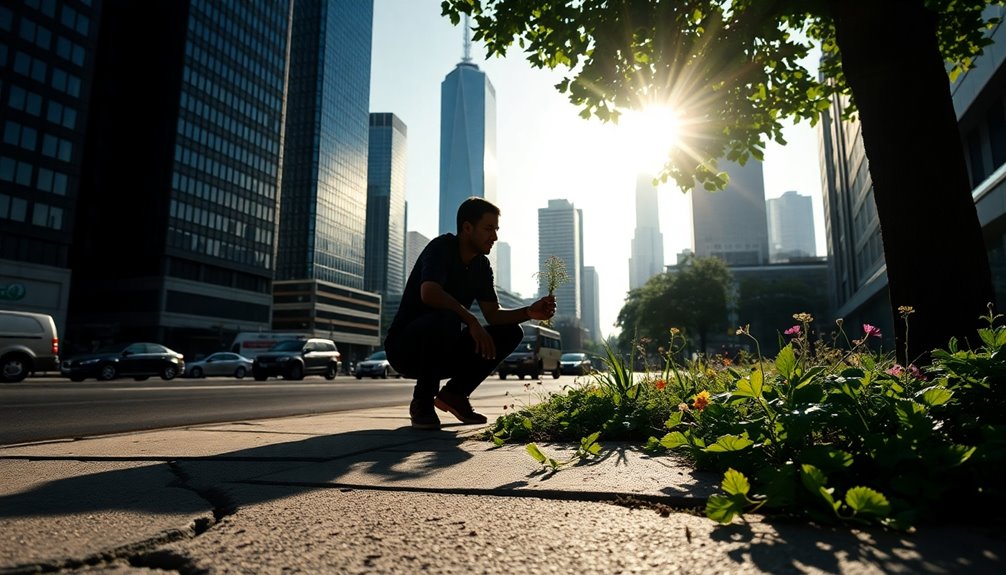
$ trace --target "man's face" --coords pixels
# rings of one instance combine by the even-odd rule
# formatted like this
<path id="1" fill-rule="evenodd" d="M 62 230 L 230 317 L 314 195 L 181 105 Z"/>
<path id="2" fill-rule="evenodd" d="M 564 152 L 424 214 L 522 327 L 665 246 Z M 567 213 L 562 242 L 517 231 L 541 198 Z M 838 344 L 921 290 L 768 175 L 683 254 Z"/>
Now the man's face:
<path id="1" fill-rule="evenodd" d="M 467 223 L 465 225 L 466 230 L 470 230 L 467 237 L 470 248 L 477 253 L 484 255 L 488 255 L 497 239 L 498 222 L 499 218 L 497 214 L 487 213 L 473 226 Z"/>

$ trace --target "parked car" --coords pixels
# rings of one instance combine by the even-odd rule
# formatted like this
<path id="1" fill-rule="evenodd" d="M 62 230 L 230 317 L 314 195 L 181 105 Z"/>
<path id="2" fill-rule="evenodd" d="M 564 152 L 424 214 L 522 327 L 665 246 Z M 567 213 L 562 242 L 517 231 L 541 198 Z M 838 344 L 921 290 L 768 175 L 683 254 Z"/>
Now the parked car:
<path id="1" fill-rule="evenodd" d="M 398 378 L 402 376 L 391 366 L 386 357 L 386 352 L 382 350 L 373 353 L 358 364 L 355 369 L 355 375 L 357 379 L 361 379 L 365 376 L 376 378 L 380 377 L 385 379 L 391 376 Z"/>
<path id="2" fill-rule="evenodd" d="M 62 375 L 76 382 L 82 381 L 89 377 L 101 380 L 110 380 L 119 377 L 132 377 L 139 382 L 153 376 L 159 376 L 165 380 L 170 380 L 183 373 L 185 369 L 184 356 L 160 344 L 145 342 L 115 344 L 102 348 L 91 354 L 74 356 L 62 362 L 60 368 Z"/>
<path id="3" fill-rule="evenodd" d="M 592 372 L 593 368 L 591 360 L 586 353 L 572 352 L 562 354 L 560 358 L 560 370 L 562 374 L 582 375 L 586 375 Z"/>
<path id="4" fill-rule="evenodd" d="M 255 380 L 263 381 L 272 376 L 280 376 L 289 380 L 301 380 L 307 375 L 321 375 L 330 380 L 335 378 L 341 367 L 340 354 L 335 343 L 330 339 L 311 338 L 304 340 L 288 340 L 280 341 L 267 352 L 259 354 L 254 360 L 252 370 Z"/>
<path id="5" fill-rule="evenodd" d="M 18 383 L 31 373 L 43 371 L 54 371 L 58 369 L 59 342 L 55 324 L 52 317 L 46 314 L 0 310 L 0 381 L 7 383 Z"/>
<path id="6" fill-rule="evenodd" d="M 240 379 L 252 371 L 253 360 L 236 353 L 228 352 L 216 352 L 203 359 L 186 364 L 185 375 L 192 378 L 202 378 L 208 376 L 230 376 Z"/>

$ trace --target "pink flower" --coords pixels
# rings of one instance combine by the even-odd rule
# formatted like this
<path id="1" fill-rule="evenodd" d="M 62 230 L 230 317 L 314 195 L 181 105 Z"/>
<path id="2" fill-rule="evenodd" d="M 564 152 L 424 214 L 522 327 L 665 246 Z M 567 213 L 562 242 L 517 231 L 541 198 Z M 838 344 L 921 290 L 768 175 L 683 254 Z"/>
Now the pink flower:
<path id="1" fill-rule="evenodd" d="M 899 364 L 895 364 L 884 372 L 895 377 L 901 377 L 904 372 L 904 368 Z"/>
<path id="2" fill-rule="evenodd" d="M 881 333 L 880 329 L 873 325 L 864 323 L 863 326 L 864 333 L 864 337 L 868 337 L 870 336 L 877 337 L 881 337 Z"/>
<path id="3" fill-rule="evenodd" d="M 784 331 L 785 336 L 786 335 L 799 335 L 801 331 L 801 326 L 799 325 L 795 325 L 790 328 Z"/>

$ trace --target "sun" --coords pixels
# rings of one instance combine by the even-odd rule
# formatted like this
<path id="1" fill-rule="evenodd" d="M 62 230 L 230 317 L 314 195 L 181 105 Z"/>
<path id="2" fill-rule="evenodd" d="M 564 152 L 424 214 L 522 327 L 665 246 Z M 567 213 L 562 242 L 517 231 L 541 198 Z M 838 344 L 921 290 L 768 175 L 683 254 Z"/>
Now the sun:
<path id="1" fill-rule="evenodd" d="M 629 110 L 622 113 L 618 122 L 619 139 L 625 159 L 638 171 L 659 172 L 666 162 L 670 153 L 678 142 L 680 119 L 678 114 L 671 107 L 651 106 L 640 110 Z"/>

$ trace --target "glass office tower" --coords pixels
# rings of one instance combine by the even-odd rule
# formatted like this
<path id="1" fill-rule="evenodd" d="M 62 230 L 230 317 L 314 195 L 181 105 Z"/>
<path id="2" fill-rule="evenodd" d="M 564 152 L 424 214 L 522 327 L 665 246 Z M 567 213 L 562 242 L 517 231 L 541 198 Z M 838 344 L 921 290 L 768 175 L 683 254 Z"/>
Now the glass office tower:
<path id="1" fill-rule="evenodd" d="M 67 338 L 83 348 L 109 340 L 148 339 L 163 343 L 190 355 L 224 348 L 236 332 L 269 327 L 281 156 L 291 1 L 242 3 L 205 0 L 145 2 L 106 0 L 103 5 L 95 80 L 71 264 L 74 270 Z"/>
<path id="2" fill-rule="evenodd" d="M 380 344 L 380 295 L 364 291 L 369 121 L 369 105 L 373 4 L 370 0 L 330 2 L 322 0 L 297 0 L 294 5 L 283 178 L 280 212 L 276 280 L 274 287 L 273 329 L 304 331 L 335 340 L 349 360 L 364 349 L 349 351 L 349 345 L 372 346 Z"/>
<path id="3" fill-rule="evenodd" d="M 407 129 L 404 123 L 392 113 L 371 113 L 370 118 L 366 234 L 365 289 L 386 295 L 402 293 L 405 284 L 406 194 Z"/>
<path id="4" fill-rule="evenodd" d="M 491 202 L 496 203 L 496 100 L 494 87 L 486 75 L 467 57 L 446 76 L 441 86 L 440 192 L 439 203 L 439 234 L 456 232 L 456 216 L 459 205 L 470 196 L 482 197 Z"/>
<path id="5" fill-rule="evenodd" d="M 102 0 L 24 0 L 0 3 L 0 193 L 0 308 L 51 314 L 61 335 L 65 330 L 70 284 L 69 253 L 73 238 L 73 223 L 79 187 Z"/>

